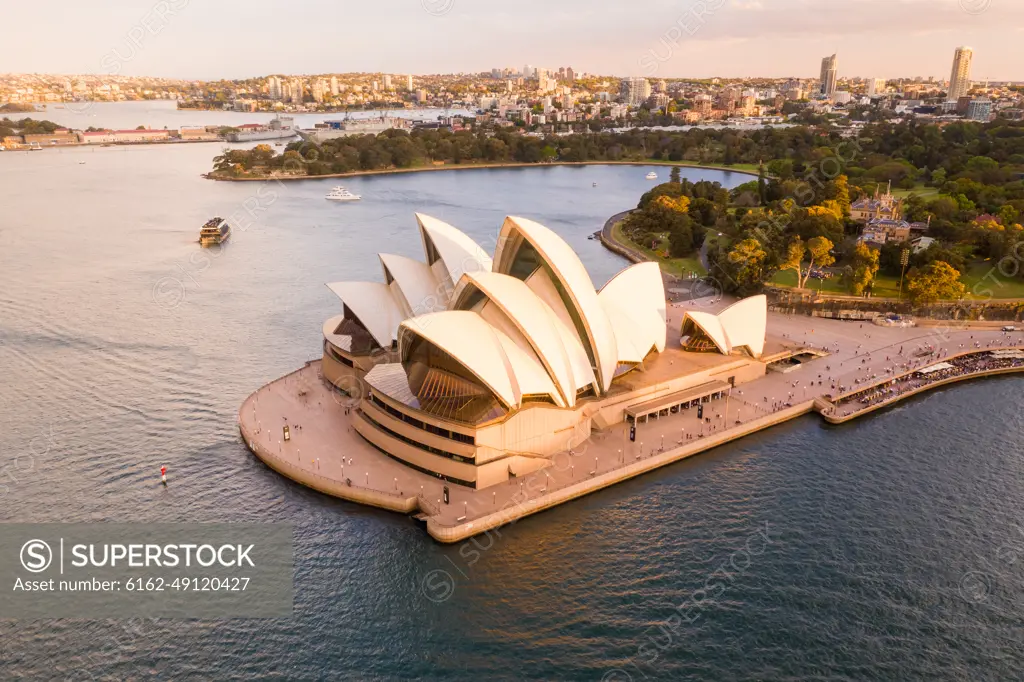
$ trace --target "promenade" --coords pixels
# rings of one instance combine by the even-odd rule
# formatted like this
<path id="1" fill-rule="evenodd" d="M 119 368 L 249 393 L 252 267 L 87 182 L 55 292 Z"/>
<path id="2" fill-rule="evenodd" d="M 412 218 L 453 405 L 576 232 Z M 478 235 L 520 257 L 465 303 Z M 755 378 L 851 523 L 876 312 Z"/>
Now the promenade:
<path id="1" fill-rule="evenodd" d="M 266 464 L 288 478 L 340 498 L 404 513 L 413 513 L 426 522 L 428 533 L 441 542 L 456 542 L 699 453 L 815 410 L 832 422 L 846 421 L 878 407 L 847 398 L 945 359 L 994 348 L 1024 348 L 1024 334 L 973 330 L 946 331 L 940 328 L 884 328 L 865 323 L 768 314 L 768 355 L 809 348 L 822 354 L 786 372 L 770 371 L 765 377 L 734 388 L 729 396 L 704 404 L 704 419 L 698 419 L 694 408 L 638 424 L 636 442 L 629 442 L 627 423 L 596 433 L 575 449 L 557 454 L 545 469 L 481 491 L 449 483 L 449 504 L 443 502 L 444 481 L 409 468 L 366 443 L 352 428 L 352 420 L 359 418 L 358 399 L 340 393 L 320 379 L 318 360 L 259 389 L 244 402 L 239 413 L 239 427 L 246 445 Z M 694 302 L 669 305 L 670 324 L 679 324 L 685 310 L 697 307 Z M 725 305 L 700 300 L 710 312 Z"/>

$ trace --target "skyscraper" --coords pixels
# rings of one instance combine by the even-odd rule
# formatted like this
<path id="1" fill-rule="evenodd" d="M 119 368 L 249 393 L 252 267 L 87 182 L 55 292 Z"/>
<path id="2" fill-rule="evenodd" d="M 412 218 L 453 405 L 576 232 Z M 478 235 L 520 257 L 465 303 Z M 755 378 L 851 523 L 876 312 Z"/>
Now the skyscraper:
<path id="1" fill-rule="evenodd" d="M 968 47 L 960 47 L 956 49 L 953 62 L 947 99 L 948 102 L 956 102 L 959 98 L 967 95 L 971 88 L 970 75 L 970 69 L 973 56 L 973 50 Z"/>
<path id="2" fill-rule="evenodd" d="M 652 90 L 650 84 L 646 78 L 640 77 L 630 77 L 622 79 L 620 87 L 620 94 L 624 102 L 631 106 L 638 106 L 649 98 Z"/>
<path id="3" fill-rule="evenodd" d="M 410 73 L 407 77 L 407 90 L 411 92 L 413 89 L 413 77 Z"/>
<path id="4" fill-rule="evenodd" d="M 820 78 L 821 83 L 820 88 L 820 93 L 826 97 L 831 97 L 836 90 L 837 74 L 837 54 L 822 59 Z"/>

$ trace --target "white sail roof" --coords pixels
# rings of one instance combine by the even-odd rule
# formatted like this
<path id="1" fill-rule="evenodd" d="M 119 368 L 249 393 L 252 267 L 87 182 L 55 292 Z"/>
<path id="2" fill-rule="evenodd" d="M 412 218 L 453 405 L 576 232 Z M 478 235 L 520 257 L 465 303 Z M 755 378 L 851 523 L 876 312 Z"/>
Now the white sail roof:
<path id="1" fill-rule="evenodd" d="M 421 236 L 428 266 L 432 266 L 440 260 L 448 277 L 441 282 L 450 295 L 462 275 L 467 272 L 488 271 L 492 269 L 492 260 L 478 244 L 466 235 L 446 222 L 421 213 L 415 213 L 420 229 Z"/>
<path id="2" fill-rule="evenodd" d="M 354 314 L 381 347 L 388 349 L 397 338 L 397 329 L 404 316 L 389 287 L 385 283 L 363 282 L 337 282 L 326 284 Z"/>
<path id="3" fill-rule="evenodd" d="M 524 397 L 548 397 L 555 405 L 571 408 L 588 388 L 598 394 L 608 390 L 620 364 L 639 364 L 652 351 L 664 351 L 666 340 L 666 308 L 663 283 L 658 265 L 647 262 L 627 268 L 597 292 L 581 261 L 569 245 L 549 229 L 531 220 L 506 217 L 493 263 L 473 241 L 448 224 L 422 214 L 416 214 L 427 262 L 389 254 L 380 255 L 385 283 L 334 283 L 329 285 L 381 346 L 388 347 L 397 339 L 405 361 L 412 341 L 419 337 L 445 353 L 507 408 L 521 408 Z M 722 323 L 745 316 L 742 308 L 721 318 L 698 312 L 692 316 L 726 353 L 732 347 Z M 760 353 L 754 335 L 738 330 L 736 338 Z"/>
<path id="4" fill-rule="evenodd" d="M 389 254 L 378 254 L 386 277 L 384 283 L 358 282 L 336 282 L 328 285 L 343 301 L 381 346 L 387 348 L 397 339 L 398 325 L 405 319 L 418 315 L 447 310 L 454 285 L 449 280 L 451 273 L 491 268 L 491 260 L 475 242 L 457 229 L 448 224 L 421 214 L 416 214 L 428 262 L 424 263 L 408 257 Z"/>
<path id="5" fill-rule="evenodd" d="M 430 267 L 424 263 L 407 257 L 389 254 L 378 254 L 385 272 L 385 278 L 397 294 L 398 302 L 407 317 L 443 310 L 447 308 L 448 296 Z"/>
<path id="6" fill-rule="evenodd" d="M 754 358 L 759 358 L 763 353 L 765 343 L 767 319 L 767 301 L 765 295 L 758 295 L 741 300 L 730 306 L 717 315 L 701 311 L 688 311 L 683 318 L 683 327 L 689 319 L 706 334 L 723 354 L 730 354 L 733 350 L 745 347 Z"/>
<path id="7" fill-rule="evenodd" d="M 725 330 L 732 348 L 747 347 L 751 355 L 756 358 L 760 357 L 763 353 L 766 337 L 767 315 L 767 300 L 765 295 L 758 295 L 743 299 L 733 304 L 721 312 L 718 316 Z"/>
<path id="8" fill-rule="evenodd" d="M 597 372 L 600 391 L 606 391 L 610 386 L 618 360 L 617 343 L 610 323 L 598 297 L 588 273 L 576 254 L 567 243 L 546 227 L 528 219 L 508 216 L 503 224 L 494 261 L 494 271 L 509 275 L 515 265 L 516 251 L 521 248 L 520 237 L 531 245 L 558 281 L 567 298 L 566 304 L 572 306 L 583 327 L 582 340 L 589 347 Z"/>
<path id="9" fill-rule="evenodd" d="M 403 360 L 407 359 L 410 335 L 419 336 L 445 352 L 469 371 L 507 407 L 516 408 L 521 406 L 523 395 L 548 395 L 554 400 L 559 394 L 546 371 L 534 357 L 522 349 L 507 335 L 489 324 L 477 313 L 469 311 L 443 311 L 413 318 L 402 323 L 400 333 Z"/>
<path id="10" fill-rule="evenodd" d="M 619 362 L 640 362 L 652 349 L 662 352 L 666 344 L 666 304 L 664 285 L 659 265 L 651 261 L 631 266 L 620 272 L 601 288 L 598 297 L 612 324 L 619 349 Z"/>
<path id="11" fill-rule="evenodd" d="M 510 276 L 492 272 L 467 273 L 460 282 L 453 300 L 453 306 L 458 309 L 470 303 L 472 291 L 477 290 L 486 296 L 489 303 L 497 307 L 516 325 L 552 378 L 559 389 L 562 399 L 567 406 L 574 406 L 577 391 L 593 381 L 585 351 L 575 334 L 563 334 L 559 328 L 564 325 L 545 302 L 521 280 Z M 591 380 L 581 386 L 577 384 L 574 366 L 581 363 L 588 371 Z"/>

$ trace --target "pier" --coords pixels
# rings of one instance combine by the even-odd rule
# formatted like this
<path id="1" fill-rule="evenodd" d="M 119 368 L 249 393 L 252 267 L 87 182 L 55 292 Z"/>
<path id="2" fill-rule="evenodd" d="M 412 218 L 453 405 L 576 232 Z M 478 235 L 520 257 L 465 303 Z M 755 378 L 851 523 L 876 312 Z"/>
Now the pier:
<path id="1" fill-rule="evenodd" d="M 282 475 L 318 491 L 350 501 L 412 515 L 425 523 L 428 533 L 440 542 L 453 543 L 512 523 L 536 513 L 815 411 L 832 424 L 846 422 L 927 390 L 978 377 L 1024 370 L 1024 334 L 990 329 L 888 328 L 865 323 L 769 314 L 769 371 L 764 377 L 736 387 L 704 405 L 701 419 L 692 408 L 637 420 L 635 441 L 630 441 L 626 422 L 593 432 L 584 443 L 552 457 L 549 467 L 482 490 L 451 484 L 402 464 L 371 445 L 354 430 L 360 397 L 341 393 L 320 377 L 320 361 L 314 361 L 266 385 L 247 398 L 239 410 L 239 428 L 245 444 L 260 460 Z M 931 380 L 920 372 L 941 363 L 953 363 L 954 370 Z M 669 321 L 682 319 L 683 306 L 670 304 Z"/>

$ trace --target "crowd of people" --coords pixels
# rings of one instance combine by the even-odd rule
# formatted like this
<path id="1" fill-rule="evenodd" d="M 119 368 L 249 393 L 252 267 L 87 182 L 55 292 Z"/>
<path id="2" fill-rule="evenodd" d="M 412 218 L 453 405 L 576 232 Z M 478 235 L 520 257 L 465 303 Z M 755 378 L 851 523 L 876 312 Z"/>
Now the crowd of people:
<path id="1" fill-rule="evenodd" d="M 959 356 L 942 363 L 948 366 L 932 371 L 925 371 L 927 367 L 905 374 L 885 383 L 845 396 L 835 402 L 839 408 L 855 405 L 855 409 L 876 405 L 926 386 L 948 379 L 992 370 L 1014 368 L 1024 368 L 1024 355 L 1012 356 L 980 350 L 984 346 L 976 341 L 975 347 L 979 352 Z M 928 354 L 930 360 L 939 361 L 948 355 L 948 351 Z M 921 365 L 921 361 L 903 363 L 897 367 L 909 368 L 914 365 Z M 896 368 L 891 367 L 886 371 L 890 373 Z M 961 348 L 965 348 L 965 344 L 961 344 Z"/>

